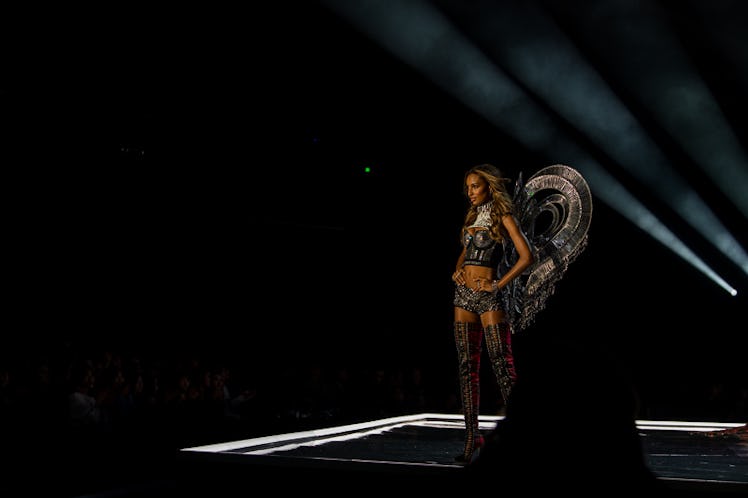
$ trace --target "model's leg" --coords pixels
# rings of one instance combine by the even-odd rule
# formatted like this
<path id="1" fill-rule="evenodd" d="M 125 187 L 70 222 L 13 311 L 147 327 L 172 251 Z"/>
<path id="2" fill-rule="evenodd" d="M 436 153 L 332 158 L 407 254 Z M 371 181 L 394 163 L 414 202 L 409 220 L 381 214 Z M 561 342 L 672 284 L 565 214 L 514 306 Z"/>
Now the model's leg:
<path id="1" fill-rule="evenodd" d="M 483 444 L 483 439 L 479 431 L 479 407 L 480 385 L 479 381 L 482 335 L 482 328 L 479 323 L 456 321 L 454 326 L 455 341 L 458 355 L 458 371 L 462 405 L 466 429 L 465 447 L 462 454 L 456 457 L 457 462 L 468 463 L 472 460 L 475 450 Z"/>
<path id="2" fill-rule="evenodd" d="M 506 322 L 498 322 L 500 323 L 488 324 L 484 329 L 488 353 L 505 405 L 507 402 L 513 386 L 516 381 L 516 374 L 511 343 L 511 332 L 510 325 Z"/>

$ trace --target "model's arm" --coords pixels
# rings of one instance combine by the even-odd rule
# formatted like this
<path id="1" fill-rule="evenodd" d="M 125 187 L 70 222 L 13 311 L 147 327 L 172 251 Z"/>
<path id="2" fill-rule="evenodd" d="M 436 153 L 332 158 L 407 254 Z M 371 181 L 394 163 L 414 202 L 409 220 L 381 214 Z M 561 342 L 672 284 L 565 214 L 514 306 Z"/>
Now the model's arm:
<path id="1" fill-rule="evenodd" d="M 516 219 L 511 215 L 506 215 L 502 218 L 502 222 L 516 249 L 518 256 L 516 263 L 496 282 L 496 288 L 500 289 L 507 285 L 515 278 L 523 273 L 534 261 L 534 257 L 531 250 L 529 242 L 520 228 Z"/>

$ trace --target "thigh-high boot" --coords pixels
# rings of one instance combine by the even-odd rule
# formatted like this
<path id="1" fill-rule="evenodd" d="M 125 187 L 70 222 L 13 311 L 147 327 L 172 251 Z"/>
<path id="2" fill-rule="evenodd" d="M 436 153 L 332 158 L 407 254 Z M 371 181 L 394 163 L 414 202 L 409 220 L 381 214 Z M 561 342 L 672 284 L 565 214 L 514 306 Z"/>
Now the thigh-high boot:
<path id="1" fill-rule="evenodd" d="M 455 322 L 454 327 L 455 340 L 458 356 L 458 371 L 462 405 L 465 422 L 466 432 L 465 443 L 463 453 L 455 457 L 456 461 L 467 464 L 471 462 L 477 449 L 483 445 L 483 439 L 479 431 L 479 413 L 480 385 L 479 381 L 482 337 L 483 332 L 480 324 L 460 322 Z"/>
<path id="2" fill-rule="evenodd" d="M 508 401 L 512 388 L 516 381 L 516 374 L 511 342 L 511 331 L 509 323 L 505 322 L 489 325 L 485 329 L 485 335 L 489 358 L 501 392 L 505 405 Z"/>

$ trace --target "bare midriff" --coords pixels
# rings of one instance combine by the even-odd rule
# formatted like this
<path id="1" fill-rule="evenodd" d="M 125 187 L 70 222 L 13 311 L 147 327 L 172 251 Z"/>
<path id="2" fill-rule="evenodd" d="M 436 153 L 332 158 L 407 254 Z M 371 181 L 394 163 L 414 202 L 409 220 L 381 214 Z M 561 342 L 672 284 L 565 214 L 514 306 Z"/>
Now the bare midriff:
<path id="1" fill-rule="evenodd" d="M 489 282 L 496 279 L 496 274 L 494 269 L 490 267 L 473 265 L 465 265 L 463 268 L 466 286 L 477 291 L 478 287 L 478 283 L 477 280 L 489 281 Z"/>

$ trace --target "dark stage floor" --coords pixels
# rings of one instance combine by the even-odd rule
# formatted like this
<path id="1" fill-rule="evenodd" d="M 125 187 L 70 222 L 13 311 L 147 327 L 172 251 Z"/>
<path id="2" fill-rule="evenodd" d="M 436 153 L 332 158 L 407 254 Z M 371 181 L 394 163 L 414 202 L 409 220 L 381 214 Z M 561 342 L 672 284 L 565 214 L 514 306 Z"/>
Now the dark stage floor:
<path id="1" fill-rule="evenodd" d="M 220 484 L 239 491 L 238 483 L 269 485 L 287 489 L 297 489 L 347 495 L 346 487 L 353 481 L 358 489 L 365 488 L 380 492 L 399 492 L 390 486 L 408 483 L 435 490 L 458 483 L 466 469 L 454 463 L 454 456 L 462 450 L 464 427 L 461 415 L 419 414 L 316 430 L 256 438 L 182 449 L 178 452 L 187 489 L 196 490 Z M 638 420 L 637 425 L 646 463 L 661 484 L 679 495 L 748 494 L 748 440 L 744 436 L 714 437 L 744 426 L 737 423 L 711 423 Z M 537 448 L 537 466 L 533 475 L 542 481 L 546 469 L 568 454 L 564 448 Z M 503 421 L 501 416 L 481 416 L 481 429 L 488 433 Z M 606 459 L 613 455 L 599 454 L 591 458 Z M 611 483 L 611 491 L 616 491 L 616 483 Z M 494 485 L 500 490 L 501 482 Z"/>

